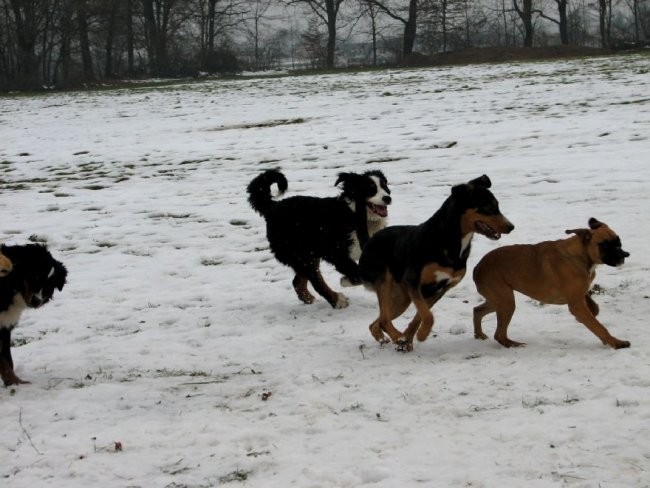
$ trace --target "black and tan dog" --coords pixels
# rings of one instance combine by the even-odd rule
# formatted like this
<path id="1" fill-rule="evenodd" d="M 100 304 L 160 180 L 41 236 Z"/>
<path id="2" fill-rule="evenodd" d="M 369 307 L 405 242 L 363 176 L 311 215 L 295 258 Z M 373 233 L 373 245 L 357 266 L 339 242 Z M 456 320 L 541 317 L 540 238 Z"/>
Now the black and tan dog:
<path id="1" fill-rule="evenodd" d="M 370 332 L 379 343 L 389 342 L 384 333 L 403 351 L 412 351 L 413 337 L 417 334 L 418 340 L 424 341 L 430 333 L 434 319 L 430 309 L 446 292 L 464 277 L 473 234 L 478 233 L 493 239 L 499 239 L 502 233 L 509 233 L 515 228 L 500 212 L 497 200 L 488 189 L 491 185 L 490 179 L 484 175 L 467 183 L 454 186 L 449 197 L 432 217 L 420 225 L 391 226 L 380 231 L 369 240 L 362 253 L 359 264 L 362 278 L 366 287 L 376 292 L 379 304 L 379 318 L 370 325 Z M 400 333 L 392 324 L 392 320 L 402 315 L 412 302 L 417 313 L 404 332 Z"/>
<path id="2" fill-rule="evenodd" d="M 515 309 L 514 290 L 545 304 L 567 304 L 570 312 L 605 344 L 617 349 L 629 347 L 631 343 L 613 337 L 596 318 L 599 308 L 588 293 L 595 276 L 595 267 L 600 264 L 619 267 L 629 255 L 622 247 L 620 239 L 608 226 L 591 217 L 588 229 L 567 230 L 566 233 L 577 235 L 561 240 L 540 242 L 536 244 L 505 246 L 494 250 L 485 255 L 475 268 L 473 275 L 478 291 L 485 299 L 484 303 L 474 308 L 473 318 L 475 338 L 486 339 L 481 326 L 482 317 L 496 311 L 497 323 L 494 339 L 505 347 L 515 347 L 525 345 L 507 338 L 507 330 Z"/>

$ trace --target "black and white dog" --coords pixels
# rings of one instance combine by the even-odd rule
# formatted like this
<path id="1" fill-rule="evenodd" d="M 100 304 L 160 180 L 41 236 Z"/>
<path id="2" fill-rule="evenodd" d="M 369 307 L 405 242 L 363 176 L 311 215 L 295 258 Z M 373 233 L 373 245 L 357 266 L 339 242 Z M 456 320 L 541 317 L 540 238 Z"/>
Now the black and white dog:
<path id="1" fill-rule="evenodd" d="M 385 176 L 378 170 L 368 171 L 361 174 L 346 172 L 338 174 L 335 186 L 341 185 L 342 190 L 339 196 L 322 198 L 309 196 L 295 196 L 276 201 L 271 194 L 271 186 L 275 184 L 278 188 L 278 197 L 288 189 L 287 179 L 278 169 L 264 171 L 248 184 L 249 202 L 254 210 L 265 218 L 267 226 L 267 236 L 271 250 L 278 261 L 293 268 L 295 274 L 293 285 L 299 299 L 306 304 L 311 304 L 315 297 L 307 290 L 307 282 L 335 308 L 345 308 L 349 301 L 344 295 L 329 288 L 319 270 L 320 260 L 328 262 L 352 284 L 361 284 L 357 261 L 369 236 L 386 226 L 388 213 L 387 207 L 392 201 Z"/>
<path id="2" fill-rule="evenodd" d="M 61 290 L 66 282 L 67 271 L 64 265 L 52 257 L 46 246 L 38 244 L 28 244 L 11 246 L 4 245 L 0 246 L 0 253 L 10 260 L 12 264 L 12 270 L 6 275 L 0 278 L 0 374 L 5 386 L 27 383 L 15 375 L 11 353 L 11 330 L 16 326 L 23 311 L 27 308 L 38 308 L 51 300 L 55 289 Z"/>

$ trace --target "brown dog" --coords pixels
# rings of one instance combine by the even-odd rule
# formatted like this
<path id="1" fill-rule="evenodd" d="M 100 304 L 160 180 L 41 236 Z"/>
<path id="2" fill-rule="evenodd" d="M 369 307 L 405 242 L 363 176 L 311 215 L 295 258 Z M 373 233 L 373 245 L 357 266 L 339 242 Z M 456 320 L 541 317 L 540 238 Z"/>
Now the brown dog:
<path id="1" fill-rule="evenodd" d="M 525 344 L 510 340 L 507 336 L 507 329 L 515 309 L 514 290 L 545 304 L 567 304 L 571 313 L 604 343 L 616 349 L 629 347 L 631 343 L 613 337 L 597 319 L 599 307 L 589 295 L 589 289 L 595 277 L 595 265 L 621 266 L 629 254 L 622 249 L 620 238 L 606 225 L 591 217 L 588 229 L 567 230 L 566 234 L 577 234 L 569 238 L 529 245 L 511 245 L 495 249 L 484 256 L 474 269 L 473 277 L 478 291 L 487 301 L 474 308 L 473 318 L 475 339 L 487 339 L 480 326 L 484 316 L 495 311 L 497 315 L 497 325 L 494 339 L 505 347 L 517 347 Z"/>

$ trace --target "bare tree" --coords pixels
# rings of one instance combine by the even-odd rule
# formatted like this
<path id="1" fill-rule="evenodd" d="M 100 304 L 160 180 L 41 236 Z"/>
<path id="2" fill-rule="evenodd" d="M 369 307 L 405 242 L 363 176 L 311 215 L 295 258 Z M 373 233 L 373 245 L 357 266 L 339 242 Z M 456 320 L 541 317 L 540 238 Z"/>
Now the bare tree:
<path id="1" fill-rule="evenodd" d="M 568 20 L 567 9 L 569 0 L 554 0 L 557 6 L 558 15 L 557 19 L 546 15 L 542 10 L 535 10 L 541 17 L 554 23 L 558 26 L 560 35 L 561 43 L 565 45 L 569 44 L 569 39 Z"/>
<path id="2" fill-rule="evenodd" d="M 380 10 L 393 19 L 399 21 L 404 25 L 403 38 L 403 43 L 402 56 L 406 57 L 412 54 L 414 49 L 417 31 L 419 5 L 418 0 L 408 0 L 408 5 L 401 5 L 397 7 L 393 7 L 383 0 L 369 0 L 377 6 Z"/>
<path id="3" fill-rule="evenodd" d="M 599 26 L 601 42 L 601 47 L 606 48 L 611 47 L 611 32 L 612 10 L 612 0 L 598 0 L 599 14 Z"/>
<path id="4" fill-rule="evenodd" d="M 9 0 L 8 4 L 4 5 L 5 11 L 8 21 L 14 29 L 13 38 L 16 47 L 14 71 L 14 80 L 17 86 L 36 88 L 40 85 L 41 80 L 39 74 L 39 60 L 36 50 L 38 39 L 42 34 L 48 3 L 35 0 Z"/>
<path id="5" fill-rule="evenodd" d="M 513 6 L 522 21 L 524 36 L 524 47 L 532 47 L 533 43 L 533 24 L 532 15 L 533 11 L 532 6 L 532 0 L 523 0 L 521 5 L 517 2 L 520 0 L 513 0 Z"/>
<path id="6" fill-rule="evenodd" d="M 311 10 L 323 23 L 327 28 L 326 53 L 325 64 L 327 68 L 331 68 L 335 66 L 337 22 L 340 7 L 344 0 L 289 0 L 288 4 L 305 3 Z"/>

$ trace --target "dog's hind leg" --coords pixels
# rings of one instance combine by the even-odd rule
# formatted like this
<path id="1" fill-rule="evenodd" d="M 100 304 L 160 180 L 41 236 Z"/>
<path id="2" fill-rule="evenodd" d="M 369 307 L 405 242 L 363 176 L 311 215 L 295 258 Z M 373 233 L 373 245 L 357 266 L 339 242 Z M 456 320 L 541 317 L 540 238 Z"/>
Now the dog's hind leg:
<path id="1" fill-rule="evenodd" d="M 485 301 L 484 303 L 478 306 L 473 309 L 473 314 L 474 336 L 477 339 L 486 340 L 488 336 L 482 331 L 482 319 L 487 315 L 496 311 L 489 301 Z"/>
<path id="2" fill-rule="evenodd" d="M 380 312 L 380 316 L 370 327 L 371 332 L 376 339 L 380 342 L 385 342 L 383 333 L 387 334 L 392 342 L 398 344 L 403 343 L 405 339 L 402 333 L 394 327 L 392 320 L 400 316 L 406 309 L 410 303 L 410 300 L 403 290 L 401 286 L 396 286 L 391 275 L 387 271 L 384 280 L 376 285 L 376 289 Z M 382 340 L 377 339 L 382 336 Z"/>
<path id="3" fill-rule="evenodd" d="M 323 296 L 333 308 L 338 309 L 344 308 L 348 306 L 349 302 L 346 296 L 341 293 L 338 293 L 329 288 L 318 269 L 307 271 L 306 276 L 316 292 Z"/>
<path id="4" fill-rule="evenodd" d="M 599 307 L 597 303 L 588 295 L 585 296 L 585 297 L 587 305 L 589 309 L 595 317 L 599 314 Z"/>
<path id="5" fill-rule="evenodd" d="M 612 336 L 608 331 L 594 316 L 590 310 L 586 300 L 576 300 L 568 303 L 569 309 L 576 319 L 584 325 L 593 333 L 605 344 L 617 349 L 630 347 L 630 342 L 628 341 L 620 340 Z"/>
<path id="6" fill-rule="evenodd" d="M 303 303 L 308 304 L 312 304 L 316 298 L 308 291 L 307 286 L 308 280 L 304 277 L 299 274 L 296 274 L 292 282 L 295 291 L 298 297 Z"/>

